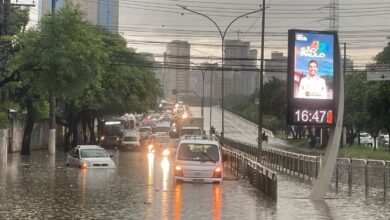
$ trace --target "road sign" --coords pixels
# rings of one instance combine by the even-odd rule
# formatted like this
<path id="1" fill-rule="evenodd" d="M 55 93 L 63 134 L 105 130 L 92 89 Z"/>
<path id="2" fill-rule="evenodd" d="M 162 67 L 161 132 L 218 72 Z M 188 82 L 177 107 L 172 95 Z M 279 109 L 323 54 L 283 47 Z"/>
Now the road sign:
<path id="1" fill-rule="evenodd" d="M 367 80 L 370 81 L 389 81 L 390 79 L 390 65 L 386 64 L 371 64 L 366 66 L 367 76 Z"/>

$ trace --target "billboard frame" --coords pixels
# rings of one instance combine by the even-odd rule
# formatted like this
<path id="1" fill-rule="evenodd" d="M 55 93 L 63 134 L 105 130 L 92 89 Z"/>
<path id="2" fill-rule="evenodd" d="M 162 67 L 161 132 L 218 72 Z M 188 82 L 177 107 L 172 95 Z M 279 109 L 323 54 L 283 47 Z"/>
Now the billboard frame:
<path id="1" fill-rule="evenodd" d="M 287 125 L 313 125 L 321 127 L 333 127 L 335 124 L 337 116 L 335 111 L 336 109 L 335 103 L 337 102 L 339 89 L 340 87 L 339 83 L 340 65 L 340 54 L 338 42 L 337 32 L 333 31 L 320 31 L 308 30 L 292 29 L 288 31 L 288 48 L 287 93 Z M 331 48 L 333 53 L 333 69 L 332 82 L 333 90 L 331 99 L 301 98 L 295 97 L 294 93 L 296 89 L 294 85 L 295 81 L 296 59 L 296 33 L 315 35 L 317 34 L 322 35 L 330 35 L 333 39 L 333 44 Z M 316 61 L 316 58 L 312 59 Z"/>

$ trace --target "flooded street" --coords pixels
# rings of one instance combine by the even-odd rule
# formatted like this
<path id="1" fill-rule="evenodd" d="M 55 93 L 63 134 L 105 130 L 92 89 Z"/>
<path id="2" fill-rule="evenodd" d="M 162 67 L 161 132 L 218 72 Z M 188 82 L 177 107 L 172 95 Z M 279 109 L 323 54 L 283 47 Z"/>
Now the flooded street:
<path id="1" fill-rule="evenodd" d="M 323 202 L 311 202 L 305 198 L 311 188 L 309 184 L 297 181 L 290 177 L 278 176 L 278 201 L 272 201 L 249 184 L 241 180 L 225 180 L 222 185 L 216 184 L 174 184 L 172 174 L 172 164 L 170 160 L 157 155 L 140 152 L 124 152 L 116 150 L 110 151 L 117 166 L 116 170 L 110 169 L 93 169 L 83 170 L 65 167 L 65 160 L 66 156 L 62 153 L 57 153 L 56 158 L 47 156 L 47 151 L 33 151 L 31 156 L 27 157 L 16 154 L 9 154 L 8 168 L 2 168 L 0 182 L 0 219 L 387 219 L 390 215 L 390 203 L 378 197 L 365 198 L 364 196 L 350 197 L 344 193 L 337 194 L 329 193 L 328 198 Z"/>

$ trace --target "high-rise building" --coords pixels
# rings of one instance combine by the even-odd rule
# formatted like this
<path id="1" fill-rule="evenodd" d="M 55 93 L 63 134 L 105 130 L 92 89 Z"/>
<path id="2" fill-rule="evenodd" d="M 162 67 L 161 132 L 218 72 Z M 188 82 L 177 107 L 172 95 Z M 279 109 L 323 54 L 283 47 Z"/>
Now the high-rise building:
<path id="1" fill-rule="evenodd" d="M 189 85 L 190 59 L 190 44 L 186 41 L 175 40 L 169 43 L 168 43 L 166 51 L 164 54 L 164 76 L 165 80 L 163 84 L 165 96 L 167 98 L 176 99 L 184 95 L 179 91 L 188 91 L 190 87 Z M 175 89 L 179 92 L 176 97 L 176 95 L 171 94 L 171 90 Z"/>
<path id="2" fill-rule="evenodd" d="M 103 27 L 104 27 L 112 33 L 118 33 L 119 12 L 119 0 L 99 0 L 99 5 L 98 24 Z"/>
<path id="3" fill-rule="evenodd" d="M 274 51 L 272 52 L 271 53 L 271 59 L 266 59 L 264 64 L 265 68 L 264 81 L 265 83 L 273 78 L 275 78 L 286 81 L 287 77 L 287 57 L 284 56 L 282 52 L 278 52 Z"/>
<path id="4" fill-rule="evenodd" d="M 163 85 L 164 79 L 163 64 L 159 62 L 156 62 L 155 57 L 152 53 L 149 53 L 143 52 L 138 54 L 144 57 L 146 61 L 150 62 L 151 67 L 153 71 L 155 78 L 159 81 L 160 85 Z"/>
<path id="5" fill-rule="evenodd" d="M 66 2 L 70 2 L 74 4 L 79 6 L 80 8 L 85 14 L 87 21 L 94 25 L 98 25 L 108 30 L 112 33 L 118 33 L 119 9 L 119 0 L 87 0 L 89 1 L 83 0 L 56 0 L 56 9 L 61 8 Z M 40 20 L 42 16 L 46 13 L 51 13 L 52 5 L 52 0 L 39 0 L 38 5 L 39 9 L 38 20 Z"/>
<path id="6" fill-rule="evenodd" d="M 239 40 L 225 40 L 225 45 L 224 66 L 225 72 L 231 71 L 230 75 L 232 82 L 227 84 L 228 86 L 225 90 L 225 95 L 230 93 L 235 94 L 244 94 L 248 95 L 252 94 L 255 90 L 256 86 L 256 76 L 258 72 L 256 68 L 257 60 L 257 50 L 253 49 L 250 49 L 250 42 L 247 42 Z M 230 78 L 225 78 L 228 80 Z"/>

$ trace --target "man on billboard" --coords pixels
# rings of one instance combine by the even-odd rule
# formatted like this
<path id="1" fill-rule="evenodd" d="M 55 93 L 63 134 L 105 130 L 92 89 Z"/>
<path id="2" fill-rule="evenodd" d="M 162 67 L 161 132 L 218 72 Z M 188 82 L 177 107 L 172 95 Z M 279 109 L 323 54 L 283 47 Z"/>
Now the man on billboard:
<path id="1" fill-rule="evenodd" d="M 320 99 L 327 99 L 327 94 L 328 92 L 325 80 L 319 77 L 318 72 L 318 63 L 314 60 L 310 60 L 308 63 L 308 74 L 307 76 L 302 78 L 299 85 L 298 95 L 297 98 L 301 98 Z"/>

